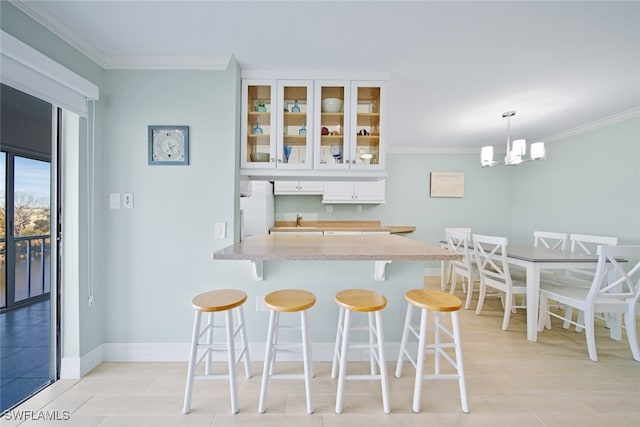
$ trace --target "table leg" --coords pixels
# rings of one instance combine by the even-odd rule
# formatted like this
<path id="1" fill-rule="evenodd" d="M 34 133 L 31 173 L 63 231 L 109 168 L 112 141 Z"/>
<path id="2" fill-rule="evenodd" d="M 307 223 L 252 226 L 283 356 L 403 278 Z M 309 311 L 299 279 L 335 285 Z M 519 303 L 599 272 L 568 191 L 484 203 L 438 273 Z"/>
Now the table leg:
<path id="1" fill-rule="evenodd" d="M 540 266 L 535 263 L 530 263 L 526 268 L 527 301 L 527 339 L 533 342 L 537 342 L 537 329 L 539 305 L 540 272 Z"/>

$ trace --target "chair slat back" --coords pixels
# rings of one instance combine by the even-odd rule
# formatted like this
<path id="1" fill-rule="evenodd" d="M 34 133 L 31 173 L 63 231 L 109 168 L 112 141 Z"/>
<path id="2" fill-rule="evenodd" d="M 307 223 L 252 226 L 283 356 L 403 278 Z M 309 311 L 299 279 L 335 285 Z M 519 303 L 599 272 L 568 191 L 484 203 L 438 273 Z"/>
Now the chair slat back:
<path id="1" fill-rule="evenodd" d="M 628 303 L 633 305 L 638 303 L 640 296 L 640 246 L 610 246 L 600 245 L 597 250 L 599 258 L 593 283 L 588 296 L 588 300 L 595 302 L 595 298 L 604 299 L 617 299 L 624 298 Z"/>
<path id="2" fill-rule="evenodd" d="M 568 237 L 568 233 L 552 232 L 538 231 L 534 231 L 533 235 L 534 237 L 534 246 L 536 247 L 543 246 L 547 248 L 554 249 L 564 250 L 566 248 Z"/>
<path id="3" fill-rule="evenodd" d="M 575 234 L 570 234 L 571 250 L 573 252 L 583 253 L 591 255 L 597 254 L 598 246 L 604 245 L 607 246 L 617 246 L 617 238 L 615 237 L 591 235 Z M 588 267 L 576 268 L 569 270 L 570 274 L 579 278 L 591 280 L 595 277 L 596 270 Z"/>
<path id="4" fill-rule="evenodd" d="M 589 235 L 575 234 L 570 234 L 571 248 L 571 252 L 582 252 L 591 255 L 597 254 L 597 246 L 602 245 L 613 246 L 617 245 L 617 237 Z"/>
<path id="5" fill-rule="evenodd" d="M 482 279 L 491 283 L 501 284 L 502 286 L 511 285 L 511 277 L 507 260 L 507 252 L 506 248 L 508 241 L 507 237 L 488 236 L 484 235 L 474 234 L 473 236 L 474 252 L 477 266 Z"/>
<path id="6" fill-rule="evenodd" d="M 448 249 L 455 252 L 463 255 L 463 261 L 451 261 L 451 263 L 465 269 L 471 270 L 472 262 L 471 251 L 469 250 L 470 234 L 470 229 L 458 229 L 446 228 L 445 232 Z"/>

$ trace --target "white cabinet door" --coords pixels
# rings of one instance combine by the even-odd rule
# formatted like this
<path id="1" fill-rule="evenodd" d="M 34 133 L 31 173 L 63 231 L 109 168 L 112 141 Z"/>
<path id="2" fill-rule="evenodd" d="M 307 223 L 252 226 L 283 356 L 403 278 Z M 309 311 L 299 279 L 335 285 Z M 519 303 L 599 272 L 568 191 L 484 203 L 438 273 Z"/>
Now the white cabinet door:
<path id="1" fill-rule="evenodd" d="M 351 117 L 350 110 L 350 81 L 315 81 L 315 90 L 314 95 L 315 103 L 314 154 L 314 169 L 320 169 L 349 170 L 349 144 L 350 128 L 349 121 Z"/>
<path id="2" fill-rule="evenodd" d="M 385 121 L 384 82 L 378 81 L 352 81 L 351 86 L 351 120 L 351 132 L 349 136 L 350 146 L 350 170 L 379 170 L 384 169 L 385 158 L 384 143 Z"/>
<path id="3" fill-rule="evenodd" d="M 278 88 L 277 139 L 276 160 L 278 169 L 311 169 L 313 165 L 312 157 L 313 153 L 313 117 L 314 104 L 313 97 L 313 80 L 279 80 L 277 84 Z"/>
<path id="4" fill-rule="evenodd" d="M 357 202 L 380 203 L 385 203 L 385 180 L 379 180 L 377 181 L 366 181 L 354 182 L 354 198 Z"/>
<path id="5" fill-rule="evenodd" d="M 241 142 L 241 167 L 255 169 L 273 169 L 276 165 L 276 112 L 278 108 L 276 104 L 276 80 L 242 80 L 242 89 Z"/>
<path id="6" fill-rule="evenodd" d="M 322 203 L 353 203 L 353 182 L 333 181 L 328 181 L 324 183 L 323 199 Z"/>
<path id="7" fill-rule="evenodd" d="M 319 181 L 275 181 L 274 192 L 275 195 L 323 195 L 323 182 Z"/>
<path id="8" fill-rule="evenodd" d="M 360 181 L 356 182 L 344 181 L 328 181 L 324 183 L 324 190 L 322 203 L 351 203 L 355 204 L 370 203 L 385 203 L 385 180 L 377 181 Z"/>

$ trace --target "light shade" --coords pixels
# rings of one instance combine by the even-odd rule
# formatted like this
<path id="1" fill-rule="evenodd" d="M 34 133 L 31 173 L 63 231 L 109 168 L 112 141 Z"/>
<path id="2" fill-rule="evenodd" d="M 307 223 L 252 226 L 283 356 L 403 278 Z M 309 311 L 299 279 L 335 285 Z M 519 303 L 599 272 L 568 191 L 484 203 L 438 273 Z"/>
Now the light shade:
<path id="1" fill-rule="evenodd" d="M 546 159 L 546 152 L 544 142 L 537 142 L 532 144 L 531 145 L 531 159 L 534 160 Z"/>
<path id="2" fill-rule="evenodd" d="M 494 152 L 493 154 L 493 146 L 484 146 L 481 150 L 481 166 L 484 167 L 493 166 L 494 162 L 493 159 Z"/>

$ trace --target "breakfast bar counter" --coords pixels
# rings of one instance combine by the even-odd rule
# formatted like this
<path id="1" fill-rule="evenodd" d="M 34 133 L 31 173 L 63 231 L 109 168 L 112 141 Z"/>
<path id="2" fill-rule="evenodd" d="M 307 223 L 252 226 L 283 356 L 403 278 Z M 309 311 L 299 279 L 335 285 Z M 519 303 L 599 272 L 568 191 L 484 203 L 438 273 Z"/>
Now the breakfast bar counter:
<path id="1" fill-rule="evenodd" d="M 286 235 L 257 235 L 215 252 L 212 258 L 216 260 L 250 260 L 254 266 L 254 277 L 258 280 L 262 280 L 263 274 L 262 261 L 298 260 L 319 261 L 364 261 L 369 260 L 375 262 L 374 276 L 376 280 L 385 280 L 385 265 L 393 261 L 445 261 L 460 260 L 461 256 L 439 247 L 408 238 L 394 235 Z"/>

